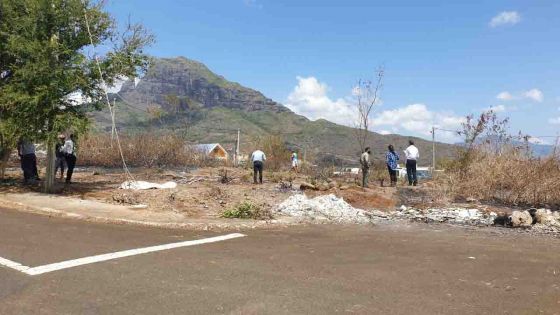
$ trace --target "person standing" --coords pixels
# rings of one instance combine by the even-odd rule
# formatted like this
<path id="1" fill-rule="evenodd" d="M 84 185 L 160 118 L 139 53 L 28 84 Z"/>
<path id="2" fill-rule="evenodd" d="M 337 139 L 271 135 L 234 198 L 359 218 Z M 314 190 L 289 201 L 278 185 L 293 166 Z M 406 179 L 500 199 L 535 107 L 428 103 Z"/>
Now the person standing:
<path id="1" fill-rule="evenodd" d="M 371 151 L 369 147 L 366 147 L 360 158 L 360 163 L 362 167 L 362 187 L 364 188 L 368 188 L 370 161 L 370 159 Z"/>
<path id="2" fill-rule="evenodd" d="M 253 161 L 254 180 L 254 184 L 257 184 L 257 172 L 260 184 L 264 183 L 263 182 L 263 173 L 264 163 L 266 160 L 266 156 L 264 152 L 260 150 L 257 150 L 252 153 L 251 158 L 252 163 Z"/>
<path id="3" fill-rule="evenodd" d="M 23 139 L 20 139 L 17 146 L 18 152 L 19 158 L 20 156 L 21 165 L 24 175 L 24 182 L 28 183 L 33 180 L 40 180 L 38 174 L 37 163 L 36 159 L 35 146 L 33 143 Z"/>
<path id="4" fill-rule="evenodd" d="M 59 167 L 60 169 L 60 179 L 62 180 L 64 177 L 64 172 L 66 165 L 66 160 L 65 156 L 63 152 L 63 148 L 65 143 L 65 136 L 63 135 L 59 135 L 58 139 L 59 139 L 55 147 L 56 160 L 55 165 L 55 176 L 58 171 Z"/>
<path id="5" fill-rule="evenodd" d="M 77 159 L 75 155 L 75 150 L 74 135 L 70 133 L 69 139 L 66 140 L 62 149 L 63 154 L 64 154 L 67 166 L 68 167 L 66 179 L 66 183 L 71 183 L 71 180 L 76 162 Z"/>
<path id="6" fill-rule="evenodd" d="M 400 158 L 398 154 L 395 151 L 393 145 L 389 145 L 388 147 L 388 151 L 386 154 L 386 162 L 388 169 L 390 177 L 391 185 L 391 187 L 395 187 L 397 184 L 397 168 L 398 166 L 397 162 Z"/>
<path id="7" fill-rule="evenodd" d="M 296 152 L 293 152 L 291 156 L 292 168 L 292 170 L 296 172 L 296 174 L 299 170 L 299 165 L 298 156 Z"/>
<path id="8" fill-rule="evenodd" d="M 419 158 L 419 151 L 415 145 L 413 140 L 409 140 L 409 145 L 404 152 L 406 157 L 406 165 L 407 175 L 409 186 L 411 185 L 416 186 L 418 182 L 417 179 L 417 161 Z"/>

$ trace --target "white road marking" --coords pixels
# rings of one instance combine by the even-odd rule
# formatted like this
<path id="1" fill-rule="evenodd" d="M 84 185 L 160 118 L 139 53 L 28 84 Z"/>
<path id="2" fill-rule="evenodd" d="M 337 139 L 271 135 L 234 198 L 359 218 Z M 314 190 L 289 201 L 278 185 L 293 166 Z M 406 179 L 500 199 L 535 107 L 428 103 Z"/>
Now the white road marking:
<path id="1" fill-rule="evenodd" d="M 135 249 L 128 250 L 117 252 L 98 255 L 71 260 L 35 267 L 29 267 L 13 261 L 0 257 L 0 265 L 8 267 L 32 276 L 69 268 L 126 257 L 166 250 L 183 247 L 192 246 L 222 241 L 247 236 L 239 233 L 234 233 L 225 235 L 219 236 L 196 240 L 186 241 Z"/>
<path id="2" fill-rule="evenodd" d="M 26 272 L 30 267 L 22 265 L 22 264 L 16 262 L 0 257 L 0 265 L 8 267 L 22 272 Z"/>

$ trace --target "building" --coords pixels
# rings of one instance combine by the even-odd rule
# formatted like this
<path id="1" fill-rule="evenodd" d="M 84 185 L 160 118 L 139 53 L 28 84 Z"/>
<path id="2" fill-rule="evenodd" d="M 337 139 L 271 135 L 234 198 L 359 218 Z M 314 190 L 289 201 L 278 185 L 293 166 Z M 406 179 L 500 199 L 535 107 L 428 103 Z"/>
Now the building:
<path id="1" fill-rule="evenodd" d="M 210 144 L 200 144 L 194 145 L 192 146 L 193 150 L 205 155 L 205 157 L 210 158 L 222 160 L 227 160 L 229 159 L 229 155 L 225 148 L 218 143 L 214 143 Z"/>

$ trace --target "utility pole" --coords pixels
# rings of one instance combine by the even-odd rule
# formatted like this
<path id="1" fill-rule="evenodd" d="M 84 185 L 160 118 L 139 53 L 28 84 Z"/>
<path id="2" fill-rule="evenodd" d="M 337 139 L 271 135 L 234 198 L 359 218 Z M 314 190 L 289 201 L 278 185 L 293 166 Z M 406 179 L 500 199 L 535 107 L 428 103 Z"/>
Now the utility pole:
<path id="1" fill-rule="evenodd" d="M 435 131 L 436 129 L 434 125 L 432 128 L 432 177 L 435 172 L 436 166 L 436 159 L 435 142 Z"/>
<path id="2" fill-rule="evenodd" d="M 236 154 L 235 161 L 236 166 L 239 166 L 239 157 L 240 151 L 239 153 L 240 145 L 240 130 L 238 127 L 237 134 L 236 150 Z"/>

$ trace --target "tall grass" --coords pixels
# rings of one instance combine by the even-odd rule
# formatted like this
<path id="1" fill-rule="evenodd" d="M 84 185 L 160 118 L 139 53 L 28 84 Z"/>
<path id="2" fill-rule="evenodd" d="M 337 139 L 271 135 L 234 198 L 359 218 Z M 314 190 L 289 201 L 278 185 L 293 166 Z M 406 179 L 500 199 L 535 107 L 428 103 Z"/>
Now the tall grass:
<path id="1" fill-rule="evenodd" d="M 130 135 L 124 134 L 119 136 L 124 157 L 128 166 L 141 167 L 177 167 L 189 165 L 194 165 L 201 166 L 214 163 L 215 162 L 207 158 L 203 154 L 192 149 L 186 143 L 181 137 L 171 133 L 141 133 Z M 78 142 L 78 153 L 80 164 L 88 166 L 113 167 L 118 167 L 122 165 L 121 157 L 115 140 L 109 134 L 90 134 Z"/>
<path id="2" fill-rule="evenodd" d="M 436 179 L 438 186 L 445 191 L 446 196 L 457 197 L 470 197 L 485 201 L 496 201 L 503 204 L 537 206 L 548 205 L 560 206 L 560 159 L 554 155 L 543 158 L 532 157 L 518 148 L 508 147 L 499 154 L 480 148 L 469 151 L 469 163 L 457 163 Z"/>

